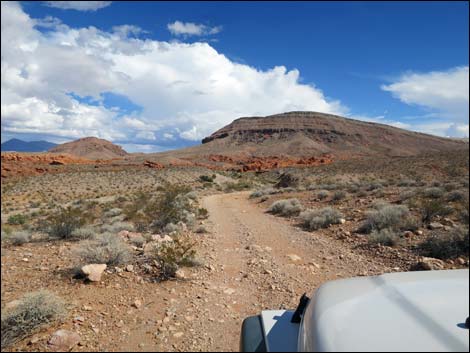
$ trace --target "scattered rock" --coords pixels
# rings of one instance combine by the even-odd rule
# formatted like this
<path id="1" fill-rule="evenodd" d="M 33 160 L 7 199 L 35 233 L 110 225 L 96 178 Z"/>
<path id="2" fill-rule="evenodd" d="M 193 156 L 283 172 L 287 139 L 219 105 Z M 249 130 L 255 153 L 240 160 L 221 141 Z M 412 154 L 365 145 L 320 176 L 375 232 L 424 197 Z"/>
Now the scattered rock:
<path id="1" fill-rule="evenodd" d="M 466 265 L 467 263 L 467 262 L 464 258 L 460 257 L 456 259 L 456 262 L 460 265 Z"/>
<path id="2" fill-rule="evenodd" d="M 301 261 L 301 257 L 297 256 L 299 255 L 292 254 L 288 254 L 287 256 L 290 260 L 294 262 Z"/>
<path id="3" fill-rule="evenodd" d="M 186 276 L 183 270 L 179 269 L 175 272 L 175 278 L 182 280 L 186 278 Z"/>
<path id="4" fill-rule="evenodd" d="M 132 305 L 134 307 L 137 309 L 139 309 L 142 305 L 142 304 L 141 300 L 137 299 L 136 299 Z"/>
<path id="5" fill-rule="evenodd" d="M 69 351 L 76 345 L 80 342 L 80 336 L 78 333 L 63 329 L 62 329 L 55 332 L 51 337 L 48 342 L 49 346 L 53 351 L 60 352 L 65 352 Z"/>
<path id="6" fill-rule="evenodd" d="M 411 267 L 411 270 L 416 271 L 439 270 L 443 269 L 445 265 L 443 261 L 435 258 L 425 257 L 423 257 L 420 261 Z"/>
<path id="7" fill-rule="evenodd" d="M 409 238 L 413 237 L 414 233 L 410 231 L 405 231 L 403 234 L 403 235 L 405 238 Z"/>
<path id="8" fill-rule="evenodd" d="M 441 223 L 435 222 L 431 222 L 428 226 L 428 228 L 432 230 L 439 229 L 443 228 L 444 227 Z"/>
<path id="9" fill-rule="evenodd" d="M 132 265 L 127 265 L 126 267 L 126 271 L 131 272 L 135 271 L 134 270 L 134 266 Z"/>
<path id="10" fill-rule="evenodd" d="M 101 279 L 102 274 L 107 267 L 107 265 L 105 264 L 89 264 L 82 267 L 81 270 L 87 277 L 89 281 L 95 282 L 99 282 Z"/>

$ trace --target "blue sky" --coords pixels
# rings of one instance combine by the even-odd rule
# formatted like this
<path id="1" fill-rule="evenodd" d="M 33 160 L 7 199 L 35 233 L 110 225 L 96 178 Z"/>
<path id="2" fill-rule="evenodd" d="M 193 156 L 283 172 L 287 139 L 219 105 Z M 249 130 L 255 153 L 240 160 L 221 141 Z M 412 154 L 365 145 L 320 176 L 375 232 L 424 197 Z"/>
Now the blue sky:
<path id="1" fill-rule="evenodd" d="M 291 110 L 318 110 L 444 136 L 468 136 L 468 89 L 469 33 L 468 2 L 93 2 L 22 2 L 2 4 L 2 94 L 2 141 L 12 137 L 28 139 L 47 139 L 61 142 L 92 134 L 115 141 L 131 151 L 156 151 L 199 143 L 200 139 L 240 116 L 271 114 Z"/>

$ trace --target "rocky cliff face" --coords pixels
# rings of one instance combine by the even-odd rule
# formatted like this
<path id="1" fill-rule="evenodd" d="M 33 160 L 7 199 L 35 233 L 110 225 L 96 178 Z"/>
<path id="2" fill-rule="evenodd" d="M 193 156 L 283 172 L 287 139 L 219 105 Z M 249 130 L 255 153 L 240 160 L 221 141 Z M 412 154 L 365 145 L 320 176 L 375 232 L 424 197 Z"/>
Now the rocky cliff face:
<path id="1" fill-rule="evenodd" d="M 127 152 L 120 147 L 106 140 L 93 137 L 87 137 L 59 145 L 49 150 L 49 152 L 56 153 L 67 153 L 76 156 L 92 159 L 107 159 L 118 158 L 126 156 Z"/>

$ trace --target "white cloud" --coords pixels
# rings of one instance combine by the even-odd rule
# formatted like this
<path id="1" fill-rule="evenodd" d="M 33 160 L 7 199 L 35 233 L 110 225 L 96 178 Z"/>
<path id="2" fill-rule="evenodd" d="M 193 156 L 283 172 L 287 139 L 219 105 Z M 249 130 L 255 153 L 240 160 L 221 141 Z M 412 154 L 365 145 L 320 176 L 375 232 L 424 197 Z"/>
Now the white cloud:
<path id="1" fill-rule="evenodd" d="M 95 11 L 102 8 L 109 6 L 113 1 L 45 1 L 43 2 L 46 6 L 50 7 L 68 10 L 70 9 L 80 11 Z"/>
<path id="2" fill-rule="evenodd" d="M 16 2 L 1 2 L 1 49 L 2 131 L 9 133 L 35 133 L 74 138 L 92 135 L 131 144 L 145 143 L 159 134 L 171 131 L 173 138 L 181 144 L 181 138 L 194 141 L 199 140 L 240 116 L 265 115 L 294 110 L 311 110 L 344 115 L 348 111 L 340 102 L 326 98 L 320 89 L 299 82 L 299 70 L 278 66 L 265 71 L 232 61 L 206 43 L 168 42 L 137 38 L 142 29 L 134 26 L 120 26 L 107 33 L 94 27 L 71 28 L 54 18 L 39 20 L 31 19 Z M 102 95 L 106 91 L 125 97 L 143 109 L 127 116 L 113 107 L 104 107 Z M 36 27 L 46 24 L 51 29 L 45 33 L 38 31 Z M 91 97 L 94 103 L 78 97 Z"/>
<path id="3" fill-rule="evenodd" d="M 469 66 L 463 67 L 456 67 L 446 71 L 436 71 L 425 73 L 409 73 L 402 76 L 395 82 L 381 87 L 385 91 L 391 92 L 393 96 L 410 105 L 417 105 L 429 111 L 426 117 L 429 122 L 416 125 L 414 128 L 422 131 L 445 136 L 449 134 L 468 135 L 469 107 Z"/>
<path id="4" fill-rule="evenodd" d="M 168 30 L 174 35 L 179 36 L 201 36 L 217 34 L 222 30 L 222 26 L 210 27 L 205 25 L 188 22 L 174 21 L 176 22 L 170 23 L 167 26 Z"/>

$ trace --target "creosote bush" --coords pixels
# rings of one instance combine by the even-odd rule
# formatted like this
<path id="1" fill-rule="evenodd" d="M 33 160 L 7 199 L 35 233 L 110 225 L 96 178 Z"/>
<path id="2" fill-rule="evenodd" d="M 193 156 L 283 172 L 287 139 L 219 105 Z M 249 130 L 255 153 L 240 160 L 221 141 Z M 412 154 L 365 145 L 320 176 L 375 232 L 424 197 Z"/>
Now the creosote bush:
<path id="1" fill-rule="evenodd" d="M 293 198 L 291 199 L 279 200 L 275 202 L 268 208 L 268 212 L 273 214 L 278 215 L 285 217 L 294 216 L 298 215 L 302 209 L 302 205 L 298 199 Z"/>
<path id="2" fill-rule="evenodd" d="M 95 239 L 81 243 L 75 251 L 82 264 L 106 264 L 109 266 L 115 266 L 124 264 L 129 260 L 130 256 L 129 248 L 119 236 L 109 233 L 104 233 L 95 237 Z"/>
<path id="3" fill-rule="evenodd" d="M 84 216 L 82 211 L 77 208 L 68 207 L 66 208 L 62 208 L 57 212 L 49 217 L 46 222 L 46 230 L 49 236 L 56 238 L 64 239 L 68 239 L 72 237 L 72 232 L 76 229 L 82 226 L 85 222 Z"/>
<path id="4" fill-rule="evenodd" d="M 421 219 L 423 223 L 427 224 L 431 222 L 438 216 L 445 216 L 450 215 L 454 211 L 452 207 L 446 204 L 446 202 L 441 199 L 420 199 L 417 203 L 421 213 Z"/>
<path id="5" fill-rule="evenodd" d="M 15 214 L 17 215 L 13 215 L 8 218 L 7 223 L 11 225 L 24 225 L 27 219 L 25 215 L 19 214 Z"/>
<path id="6" fill-rule="evenodd" d="M 459 227 L 461 228 L 454 228 L 449 231 L 437 231 L 430 235 L 420 246 L 421 253 L 427 256 L 443 259 L 455 258 L 461 256 L 469 256 L 469 233 L 468 228 Z"/>
<path id="7" fill-rule="evenodd" d="M 38 330 L 66 317 L 66 312 L 65 305 L 61 298 L 46 290 L 36 292 L 28 293 L 21 298 L 19 304 L 11 309 L 6 310 L 2 310 L 1 321 L 1 346 L 2 350 L 23 339 L 33 334 Z"/>
<path id="8" fill-rule="evenodd" d="M 196 251 L 194 250 L 195 244 L 188 235 L 181 234 L 174 236 L 173 241 L 169 241 L 160 243 L 154 247 L 150 254 L 150 259 L 154 260 L 157 262 L 160 272 L 158 277 L 162 280 L 167 280 L 174 277 L 180 266 L 193 266 L 197 263 L 195 259 Z"/>
<path id="9" fill-rule="evenodd" d="M 343 216 L 340 212 L 333 208 L 329 207 L 327 207 L 317 210 L 307 210 L 301 213 L 300 218 L 304 227 L 308 230 L 317 230 L 321 228 L 326 228 L 333 224 L 339 224 Z"/>

